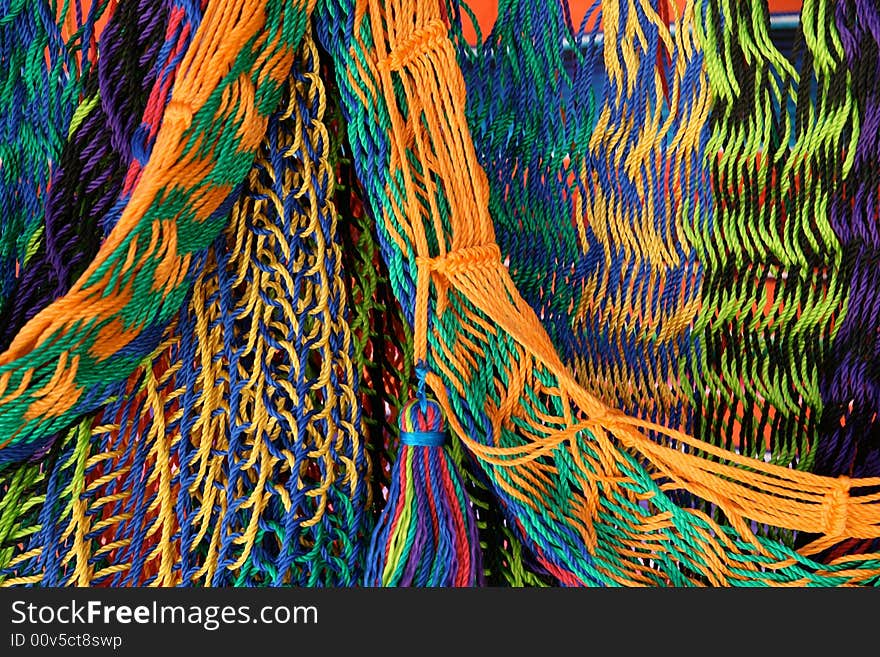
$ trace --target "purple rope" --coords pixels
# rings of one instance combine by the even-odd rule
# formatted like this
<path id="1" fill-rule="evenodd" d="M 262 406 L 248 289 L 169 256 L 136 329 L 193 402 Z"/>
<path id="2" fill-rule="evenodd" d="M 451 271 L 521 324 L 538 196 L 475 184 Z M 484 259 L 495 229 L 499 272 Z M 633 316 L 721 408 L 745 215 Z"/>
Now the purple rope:
<path id="1" fill-rule="evenodd" d="M 832 346 L 831 358 L 822 383 L 824 406 L 821 439 L 818 444 L 815 471 L 821 474 L 863 477 L 880 475 L 880 328 L 880 83 L 880 7 L 875 0 L 838 0 L 836 18 L 848 67 L 852 73 L 852 87 L 858 106 L 860 128 L 853 165 L 832 207 L 832 225 L 845 249 L 841 271 L 850 281 L 848 309 Z"/>
<path id="2" fill-rule="evenodd" d="M 155 82 L 159 72 L 154 64 L 164 41 L 169 8 L 164 0 L 139 0 L 134 16 L 128 20 L 137 19 L 137 26 L 135 31 L 136 45 L 126 44 L 127 36 L 132 34 L 131 25 L 121 21 L 107 26 L 106 37 L 109 41 L 107 56 L 103 61 L 106 65 L 99 67 L 100 97 L 109 130 L 112 148 L 120 157 L 127 167 L 132 158 L 132 138 L 141 121 L 147 97 Z"/>
<path id="3" fill-rule="evenodd" d="M 167 0 L 121 0 L 100 38 L 98 65 L 87 73 L 83 88 L 83 97 L 88 99 L 99 92 L 100 102 L 87 116 L 65 144 L 47 196 L 43 242 L 23 271 L 10 297 L 7 310 L 0 319 L 0 348 L 5 349 L 24 324 L 55 299 L 65 294 L 98 251 L 102 237 L 99 221 L 110 211 L 119 196 L 132 155 L 132 139 L 141 121 L 148 96 L 157 76 L 154 64 L 164 41 L 168 12 Z"/>

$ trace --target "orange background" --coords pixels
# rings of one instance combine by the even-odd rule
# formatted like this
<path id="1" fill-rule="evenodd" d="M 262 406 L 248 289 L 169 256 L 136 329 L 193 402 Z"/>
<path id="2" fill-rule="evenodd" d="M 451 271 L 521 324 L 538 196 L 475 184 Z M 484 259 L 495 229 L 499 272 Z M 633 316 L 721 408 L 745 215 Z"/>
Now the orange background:
<path id="1" fill-rule="evenodd" d="M 498 0 L 468 0 L 467 4 L 475 13 L 480 24 L 480 28 L 484 35 L 488 33 L 494 23 L 497 12 Z M 769 0 L 769 6 L 772 13 L 780 14 L 799 13 L 803 0 Z M 577 25 L 581 20 L 589 7 L 593 4 L 593 0 L 569 0 L 573 22 Z M 473 42 L 474 34 L 467 24 L 465 30 L 468 38 Z M 683 6 L 686 0 L 677 0 L 679 6 Z M 534 0 L 540 3 L 547 0 Z M 468 19 L 464 19 L 465 25 Z"/>

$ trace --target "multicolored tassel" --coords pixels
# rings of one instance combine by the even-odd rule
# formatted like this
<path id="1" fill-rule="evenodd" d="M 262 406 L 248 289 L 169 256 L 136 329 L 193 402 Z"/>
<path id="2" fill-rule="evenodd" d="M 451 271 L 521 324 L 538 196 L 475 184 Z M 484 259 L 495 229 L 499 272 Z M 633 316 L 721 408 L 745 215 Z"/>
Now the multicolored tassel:
<path id="1" fill-rule="evenodd" d="M 365 586 L 419 586 L 423 587 L 474 586 L 482 584 L 482 569 L 475 517 L 457 469 L 444 446 L 446 442 L 445 423 L 439 403 L 423 397 L 406 402 L 399 415 L 400 448 L 393 470 L 387 503 L 373 534 L 367 559 Z"/>

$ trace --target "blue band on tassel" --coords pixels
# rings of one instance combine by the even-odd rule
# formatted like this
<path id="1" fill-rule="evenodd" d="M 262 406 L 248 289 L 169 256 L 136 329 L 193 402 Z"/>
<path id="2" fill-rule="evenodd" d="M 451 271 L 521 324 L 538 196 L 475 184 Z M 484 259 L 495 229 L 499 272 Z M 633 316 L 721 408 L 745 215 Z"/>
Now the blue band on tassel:
<path id="1" fill-rule="evenodd" d="M 439 447 L 444 445 L 446 441 L 446 432 L 424 431 L 411 432 L 403 431 L 400 435 L 401 442 L 406 445 L 411 446 Z"/>

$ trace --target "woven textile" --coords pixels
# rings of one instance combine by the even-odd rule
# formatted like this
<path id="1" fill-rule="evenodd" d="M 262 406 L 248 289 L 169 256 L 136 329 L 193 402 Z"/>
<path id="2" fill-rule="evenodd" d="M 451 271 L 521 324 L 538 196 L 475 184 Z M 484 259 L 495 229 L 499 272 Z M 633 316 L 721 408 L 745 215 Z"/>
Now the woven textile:
<path id="1" fill-rule="evenodd" d="M 880 245 L 880 9 L 868 0 L 805 0 L 789 41 L 764 0 L 597 0 L 581 18 L 565 1 L 500 0 L 492 31 L 484 32 L 465 0 L 116 0 L 72 7 L 30 0 L 3 5 L 0 26 L 0 281 L 0 584 L 81 586 L 880 585 L 880 281 L 876 272 Z"/>

